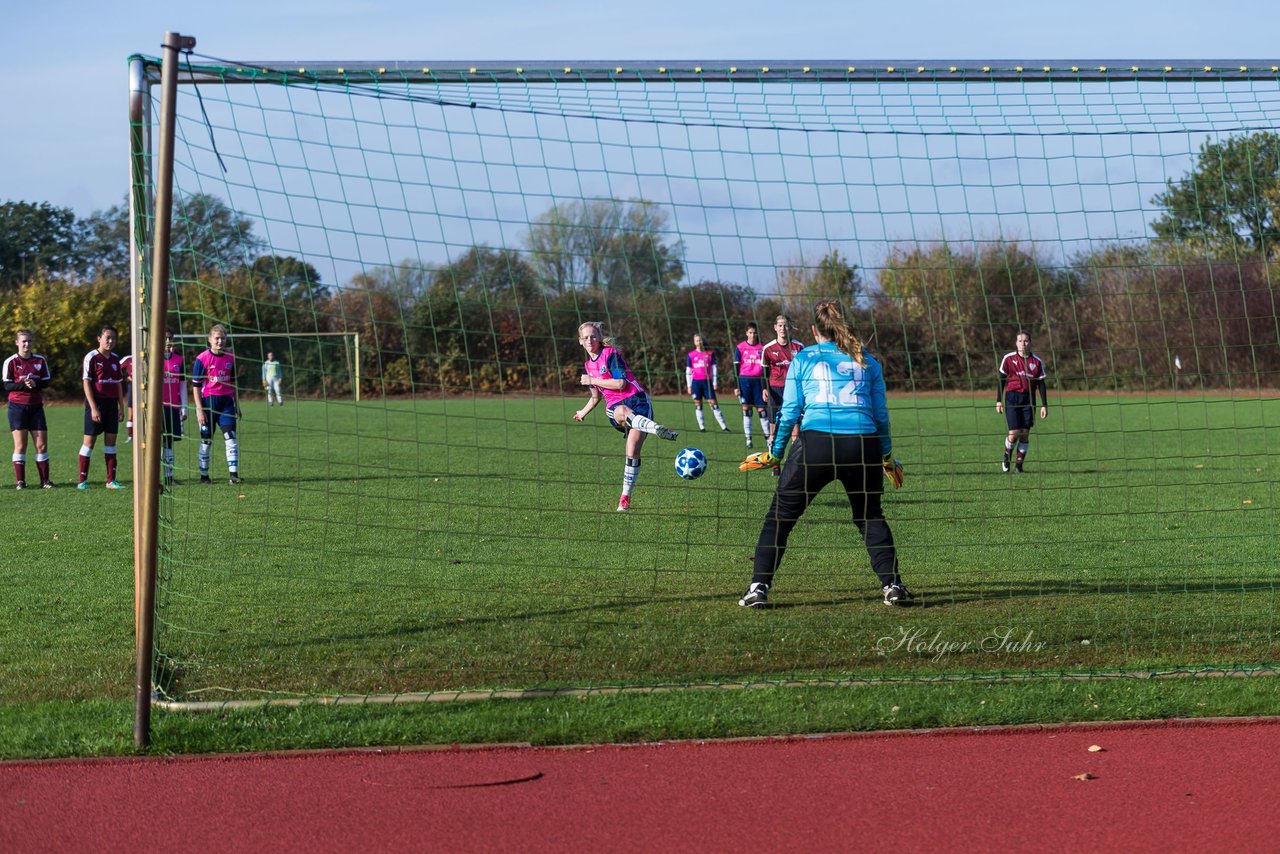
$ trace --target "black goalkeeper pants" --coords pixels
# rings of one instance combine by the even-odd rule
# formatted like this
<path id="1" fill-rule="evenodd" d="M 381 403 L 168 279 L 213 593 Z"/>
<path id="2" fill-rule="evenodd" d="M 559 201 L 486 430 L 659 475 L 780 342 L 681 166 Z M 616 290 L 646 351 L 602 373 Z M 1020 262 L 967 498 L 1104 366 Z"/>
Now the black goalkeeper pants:
<path id="1" fill-rule="evenodd" d="M 862 537 L 874 571 L 883 586 L 901 583 L 892 533 L 884 517 L 881 504 L 884 480 L 879 439 L 875 436 L 838 435 L 814 431 L 802 431 L 784 465 L 777 490 L 765 518 L 755 552 L 753 582 L 770 584 L 782 560 L 792 530 L 809 505 L 823 488 L 834 481 L 840 481 L 849 500 L 853 522 Z"/>

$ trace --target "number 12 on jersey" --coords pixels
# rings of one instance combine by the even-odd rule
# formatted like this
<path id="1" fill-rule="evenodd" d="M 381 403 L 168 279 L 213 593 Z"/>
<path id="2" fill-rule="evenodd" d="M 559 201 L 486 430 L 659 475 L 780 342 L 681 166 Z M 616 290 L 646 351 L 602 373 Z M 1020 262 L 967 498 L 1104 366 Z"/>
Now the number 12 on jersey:
<path id="1" fill-rule="evenodd" d="M 832 375 L 830 365 L 825 362 L 817 362 L 814 366 L 812 375 L 817 385 L 816 403 L 830 405 L 851 406 L 855 407 L 865 405 L 857 393 L 857 387 L 862 378 L 862 369 L 854 361 L 841 361 L 836 368 L 836 373 L 843 377 L 851 378 L 836 388 L 837 380 Z"/>

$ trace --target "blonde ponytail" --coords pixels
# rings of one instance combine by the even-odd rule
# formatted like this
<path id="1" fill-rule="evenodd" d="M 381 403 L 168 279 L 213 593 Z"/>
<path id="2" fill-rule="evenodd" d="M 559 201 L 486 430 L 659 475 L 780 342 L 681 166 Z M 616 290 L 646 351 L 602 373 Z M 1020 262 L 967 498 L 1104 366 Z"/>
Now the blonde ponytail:
<path id="1" fill-rule="evenodd" d="M 822 299 L 815 305 L 814 324 L 820 334 L 825 338 L 834 341 L 839 350 L 847 354 L 861 367 L 866 367 L 866 361 L 863 353 L 864 345 L 848 326 L 841 303 L 834 299 Z"/>

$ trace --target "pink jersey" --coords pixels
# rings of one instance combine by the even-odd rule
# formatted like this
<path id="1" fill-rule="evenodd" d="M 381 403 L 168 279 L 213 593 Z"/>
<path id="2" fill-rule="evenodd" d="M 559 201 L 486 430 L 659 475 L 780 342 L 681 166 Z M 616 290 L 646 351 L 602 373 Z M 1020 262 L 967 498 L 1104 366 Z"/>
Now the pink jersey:
<path id="1" fill-rule="evenodd" d="M 235 394 L 234 379 L 235 371 L 233 355 L 228 351 L 215 355 L 207 348 L 197 356 L 193 368 L 192 381 L 200 390 L 201 396 L 205 398 L 216 396 L 229 396 Z"/>
<path id="2" fill-rule="evenodd" d="M 687 358 L 687 364 L 692 373 L 690 377 L 694 380 L 711 380 L 711 369 L 716 363 L 716 358 L 713 351 L 700 351 L 696 350 L 689 351 Z"/>
<path id="3" fill-rule="evenodd" d="M 175 352 L 166 356 L 164 361 L 163 398 L 163 405 L 170 407 L 182 407 L 185 403 L 185 393 L 182 385 L 184 374 L 184 361 L 181 353 Z"/>
<path id="4" fill-rule="evenodd" d="M 596 356 L 587 358 L 584 364 L 585 373 L 598 379 L 624 379 L 628 382 L 622 389 L 618 390 L 596 387 L 603 396 L 607 410 L 632 396 L 645 391 L 633 374 L 620 353 L 612 347 L 604 346 Z"/>
<path id="5" fill-rule="evenodd" d="M 735 363 L 738 367 L 738 373 L 740 377 L 752 378 L 761 376 L 763 372 L 762 356 L 765 344 L 761 343 L 753 345 L 745 341 L 737 343 Z"/>

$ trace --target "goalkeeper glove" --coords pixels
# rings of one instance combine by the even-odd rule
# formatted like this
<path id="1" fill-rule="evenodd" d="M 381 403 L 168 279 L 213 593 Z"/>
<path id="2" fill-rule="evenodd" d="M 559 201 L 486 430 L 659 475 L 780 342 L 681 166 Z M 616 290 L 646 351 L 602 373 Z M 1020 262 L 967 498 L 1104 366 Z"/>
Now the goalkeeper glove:
<path id="1" fill-rule="evenodd" d="M 739 471 L 748 471 L 766 468 L 778 468 L 781 464 L 781 459 L 773 456 L 767 449 L 766 451 L 753 453 L 747 456 L 739 466 Z"/>
<path id="2" fill-rule="evenodd" d="M 902 464 L 890 455 L 884 455 L 882 462 L 882 466 L 886 476 L 893 484 L 895 489 L 899 489 L 904 485 L 905 475 Z"/>

